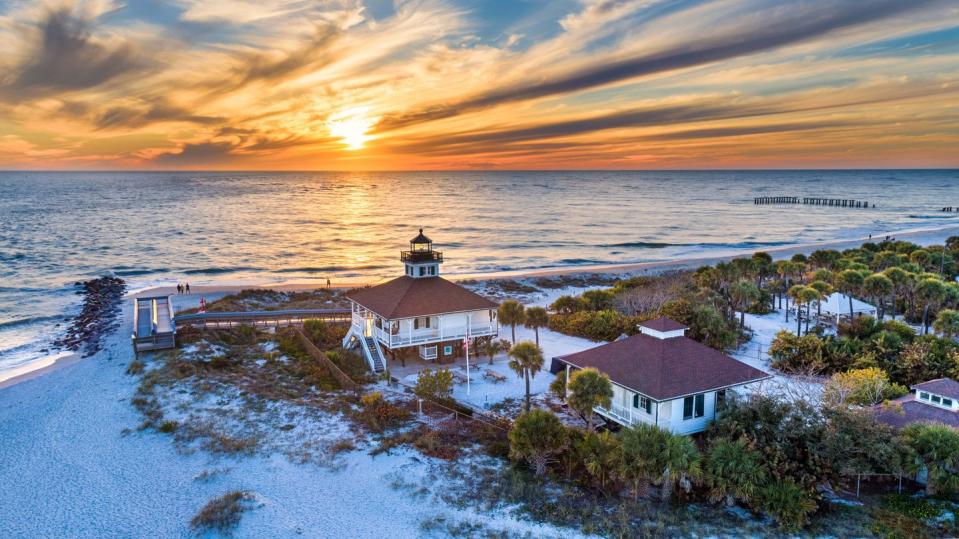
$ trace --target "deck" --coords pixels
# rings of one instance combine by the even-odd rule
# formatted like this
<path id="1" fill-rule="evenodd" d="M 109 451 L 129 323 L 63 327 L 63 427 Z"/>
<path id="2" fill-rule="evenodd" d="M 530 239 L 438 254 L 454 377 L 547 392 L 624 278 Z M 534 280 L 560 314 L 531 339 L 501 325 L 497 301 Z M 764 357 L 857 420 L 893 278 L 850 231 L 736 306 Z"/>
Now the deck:
<path id="1" fill-rule="evenodd" d="M 175 327 L 172 304 L 169 297 L 165 296 L 143 297 L 134 299 L 133 343 L 136 351 L 145 351 L 171 348 L 175 348 Z"/>

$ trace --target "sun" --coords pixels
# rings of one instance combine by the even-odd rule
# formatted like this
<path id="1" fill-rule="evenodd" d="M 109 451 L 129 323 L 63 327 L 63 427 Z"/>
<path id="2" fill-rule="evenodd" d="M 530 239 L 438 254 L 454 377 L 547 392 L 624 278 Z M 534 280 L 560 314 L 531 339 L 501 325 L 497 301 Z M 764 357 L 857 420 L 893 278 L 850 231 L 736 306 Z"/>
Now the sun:
<path id="1" fill-rule="evenodd" d="M 340 138 L 349 150 L 355 150 L 362 149 L 370 138 L 367 133 L 378 118 L 367 116 L 368 108 L 362 107 L 355 107 L 341 111 L 330 118 L 327 122 L 328 129 L 332 136 Z"/>

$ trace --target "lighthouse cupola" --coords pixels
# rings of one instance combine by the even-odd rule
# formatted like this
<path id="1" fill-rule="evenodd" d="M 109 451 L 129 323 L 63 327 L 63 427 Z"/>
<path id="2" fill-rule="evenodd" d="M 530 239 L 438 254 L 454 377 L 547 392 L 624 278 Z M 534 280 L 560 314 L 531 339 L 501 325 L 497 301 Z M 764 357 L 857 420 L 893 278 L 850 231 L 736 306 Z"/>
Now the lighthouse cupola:
<path id="1" fill-rule="evenodd" d="M 422 227 L 417 236 L 410 241 L 410 250 L 401 252 L 401 261 L 404 263 L 406 275 L 410 277 L 417 278 L 434 277 L 439 275 L 439 266 L 443 261 L 443 257 L 442 252 L 433 251 L 432 240 L 424 235 Z"/>

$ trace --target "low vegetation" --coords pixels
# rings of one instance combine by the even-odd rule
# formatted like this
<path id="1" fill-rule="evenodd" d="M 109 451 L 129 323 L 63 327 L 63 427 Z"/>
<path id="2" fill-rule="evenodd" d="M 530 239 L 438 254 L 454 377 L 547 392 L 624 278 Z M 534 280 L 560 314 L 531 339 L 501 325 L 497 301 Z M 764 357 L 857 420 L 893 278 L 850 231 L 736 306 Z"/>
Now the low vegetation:
<path id="1" fill-rule="evenodd" d="M 254 497 L 252 493 L 245 491 L 231 491 L 209 501 L 190 521 L 191 528 L 198 532 L 214 531 L 228 536 L 240 522 L 243 513 L 251 508 Z"/>
<path id="2" fill-rule="evenodd" d="M 612 288 L 586 291 L 579 296 L 562 296 L 551 304 L 548 326 L 552 330 L 597 341 L 611 341 L 622 335 L 636 334 L 638 323 L 662 316 L 669 317 L 690 327 L 689 336 L 710 346 L 721 349 L 732 348 L 744 339 L 740 329 L 740 322 L 734 315 L 734 291 L 714 275 L 710 267 L 693 272 L 672 272 L 657 276 L 634 277 L 617 281 Z M 754 302 L 749 304 L 750 312 L 768 312 L 768 297 L 765 304 Z"/>
<path id="3" fill-rule="evenodd" d="M 744 401 L 733 399 L 724 415 L 703 436 L 695 439 L 643 424 L 623 429 L 614 435 L 566 426 L 547 410 L 536 409 L 518 418 L 509 434 L 511 458 L 526 466 L 538 477 L 550 476 L 555 480 L 567 481 L 614 498 L 624 492 L 635 502 L 656 492 L 663 501 L 681 499 L 691 502 L 712 502 L 723 506 L 742 505 L 759 514 L 770 516 L 784 533 L 812 526 L 815 515 L 828 519 L 827 513 L 835 509 L 823 495 L 823 485 L 844 486 L 855 480 L 856 474 L 914 474 L 919 468 L 929 470 L 930 492 L 944 495 L 959 492 L 959 431 L 935 425 L 914 425 L 897 434 L 890 427 L 877 423 L 870 414 L 841 407 L 829 407 L 819 410 L 805 403 L 758 395 Z M 938 523 L 922 523 L 923 529 L 936 530 Z M 873 522 L 876 516 L 871 514 L 862 523 Z"/>

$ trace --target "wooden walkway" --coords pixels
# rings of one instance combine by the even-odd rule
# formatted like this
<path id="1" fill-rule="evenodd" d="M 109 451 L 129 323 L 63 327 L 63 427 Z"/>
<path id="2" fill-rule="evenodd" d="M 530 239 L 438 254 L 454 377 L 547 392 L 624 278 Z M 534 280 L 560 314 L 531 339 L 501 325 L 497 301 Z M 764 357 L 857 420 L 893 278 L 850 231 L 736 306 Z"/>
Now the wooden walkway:
<path id="1" fill-rule="evenodd" d="M 134 299 L 133 324 L 132 342 L 137 352 L 142 351 L 175 348 L 175 326 L 170 298 L 166 296 L 157 296 L 155 297 L 143 297 Z"/>
<path id="2" fill-rule="evenodd" d="M 310 309 L 242 312 L 213 312 L 178 314 L 173 318 L 176 326 L 190 326 L 200 328 L 228 328 L 244 325 L 258 327 L 277 327 L 295 325 L 301 325 L 307 320 L 319 320 L 329 323 L 351 323 L 351 311 L 348 307 L 340 309 Z"/>

